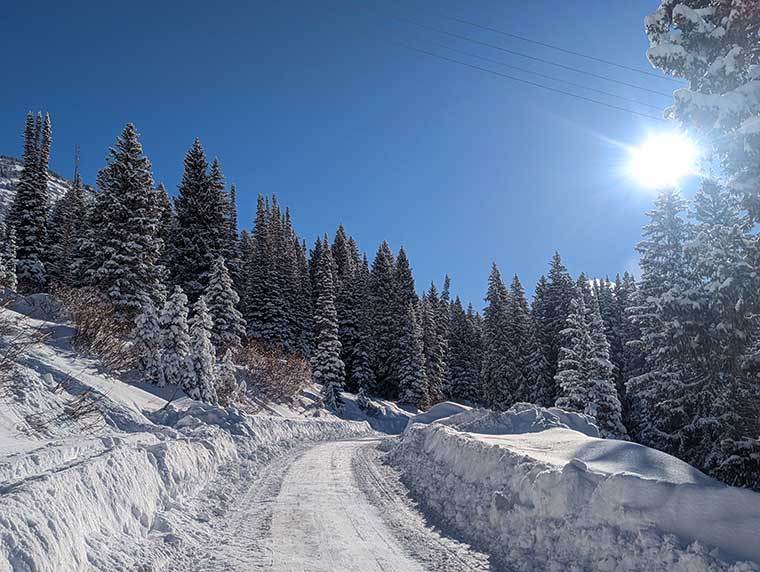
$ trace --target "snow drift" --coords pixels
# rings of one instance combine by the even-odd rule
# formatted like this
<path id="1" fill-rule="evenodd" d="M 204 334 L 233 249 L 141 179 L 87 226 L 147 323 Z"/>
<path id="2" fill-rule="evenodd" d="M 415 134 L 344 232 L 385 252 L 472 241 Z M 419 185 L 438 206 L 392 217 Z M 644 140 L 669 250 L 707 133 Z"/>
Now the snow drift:
<path id="1" fill-rule="evenodd" d="M 289 419 L 244 414 L 233 408 L 213 407 L 183 398 L 170 405 L 167 400 L 173 392 L 142 384 L 127 384 L 105 373 L 97 361 L 84 358 L 70 348 L 68 327 L 45 320 L 38 303 L 12 305 L 22 314 L 7 308 L 1 310 L 11 338 L 26 327 L 45 334 L 44 341 L 28 348 L 20 359 L 13 383 L 0 400 L 0 572 L 132 571 L 153 569 L 157 539 L 169 544 L 177 540 L 167 524 L 186 502 L 211 485 L 223 467 L 245 464 L 247 476 L 282 451 L 311 442 L 367 434 L 369 425 L 330 419 Z M 87 390 L 97 397 L 99 424 L 85 428 L 64 415 L 73 400 Z"/>
<path id="2" fill-rule="evenodd" d="M 411 424 L 389 456 L 392 463 L 399 467 L 409 488 L 437 517 L 504 562 L 521 562 L 519 570 L 598 570 L 603 571 L 652 570 L 694 572 L 760 570 L 760 494 L 726 486 L 667 454 L 629 442 L 595 438 L 592 423 L 583 432 L 583 416 L 521 404 L 506 413 L 466 412 L 429 425 Z"/>

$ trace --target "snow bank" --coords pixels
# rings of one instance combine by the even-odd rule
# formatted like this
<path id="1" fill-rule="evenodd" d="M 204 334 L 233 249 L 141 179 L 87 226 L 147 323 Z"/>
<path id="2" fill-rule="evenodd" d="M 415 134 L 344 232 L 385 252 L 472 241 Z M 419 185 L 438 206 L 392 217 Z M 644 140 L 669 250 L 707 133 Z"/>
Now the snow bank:
<path id="1" fill-rule="evenodd" d="M 374 430 L 388 434 L 398 434 L 403 431 L 414 414 L 402 408 L 397 404 L 391 401 L 373 398 L 371 411 L 365 411 L 360 408 L 357 402 L 357 395 L 345 392 L 342 394 L 344 401 L 344 407 L 340 417 L 349 420 L 367 422 Z"/>
<path id="2" fill-rule="evenodd" d="M 580 413 L 570 412 L 557 408 L 543 408 L 527 403 L 516 403 L 508 412 L 497 412 L 487 409 L 471 409 L 456 415 L 440 419 L 438 422 L 452 427 L 460 431 L 493 435 L 533 433 L 553 428 L 562 428 L 571 429 L 592 437 L 599 437 L 599 431 L 594 418 Z"/>
<path id="3" fill-rule="evenodd" d="M 409 420 L 409 426 L 415 423 L 428 424 L 462 413 L 470 411 L 472 409 L 467 406 L 452 402 L 441 402 L 431 407 L 430 409 L 423 413 L 416 415 Z"/>
<path id="4" fill-rule="evenodd" d="M 512 424 L 517 434 L 483 434 L 460 431 L 443 423 L 411 425 L 389 455 L 392 463 L 399 467 L 409 488 L 437 517 L 503 562 L 520 562 L 520 570 L 674 571 L 678 572 L 739 571 L 760 570 L 760 494 L 725 486 L 671 456 L 630 442 L 599 439 L 560 425 L 535 432 L 518 418 L 529 416 L 525 407 L 499 415 L 498 432 Z M 560 410 L 536 410 L 533 418 L 562 417 Z M 482 422 L 487 428 L 494 428 L 493 419 L 483 415 L 472 427 Z M 457 417 L 475 416 L 475 411 Z"/>
<path id="5" fill-rule="evenodd" d="M 6 324 L 48 333 L 44 342 L 28 348 L 20 359 L 15 381 L 0 401 L 0 572 L 132 571 L 149 569 L 156 535 L 170 542 L 170 534 L 164 532 L 165 517 L 213 482 L 222 468 L 246 461 L 247 475 L 282 451 L 311 442 L 366 434 L 371 430 L 367 424 L 325 419 L 290 419 L 247 415 L 233 408 L 223 409 L 183 399 L 169 405 L 167 391 L 141 384 L 128 384 L 105 373 L 99 363 L 79 356 L 69 347 L 67 327 L 47 321 L 47 304 L 34 300 L 13 306 L 18 310 L 2 309 Z M 77 397 L 88 391 L 97 398 L 98 422 L 80 424 L 66 417 L 66 409 Z"/>

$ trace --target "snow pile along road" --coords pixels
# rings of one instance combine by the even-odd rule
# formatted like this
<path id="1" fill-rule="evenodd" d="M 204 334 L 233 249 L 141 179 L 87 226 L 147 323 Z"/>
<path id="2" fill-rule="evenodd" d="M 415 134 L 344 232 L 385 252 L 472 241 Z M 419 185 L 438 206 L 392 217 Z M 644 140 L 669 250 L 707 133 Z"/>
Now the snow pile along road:
<path id="1" fill-rule="evenodd" d="M 723 485 L 692 467 L 664 453 L 629 442 L 600 439 L 570 428 L 562 419 L 582 429 L 583 416 L 521 404 L 501 415 L 470 411 L 428 425 L 411 424 L 389 457 L 402 472 L 404 481 L 427 509 L 496 559 L 519 570 L 552 571 L 577 570 L 620 571 L 632 570 L 699 572 L 760 570 L 760 494 Z"/>
<path id="2" fill-rule="evenodd" d="M 156 544 L 169 546 L 181 540 L 168 524 L 178 519 L 172 515 L 181 511 L 229 468 L 245 464 L 247 476 L 280 453 L 307 443 L 368 434 L 369 425 L 329 419 L 289 419 L 246 415 L 233 408 L 224 409 L 182 399 L 170 406 L 159 388 L 138 384 L 128 384 L 103 372 L 102 365 L 74 353 L 68 341 L 71 331 L 68 327 L 23 315 L 6 308 L 2 310 L 8 332 L 3 344 L 27 327 L 44 335 L 44 342 L 30 347 L 21 355 L 13 383 L 4 389 L 0 407 L 0 572 L 134 571 L 160 569 Z M 69 412 L 83 394 L 90 394 L 98 412 L 90 418 L 76 421 Z"/>

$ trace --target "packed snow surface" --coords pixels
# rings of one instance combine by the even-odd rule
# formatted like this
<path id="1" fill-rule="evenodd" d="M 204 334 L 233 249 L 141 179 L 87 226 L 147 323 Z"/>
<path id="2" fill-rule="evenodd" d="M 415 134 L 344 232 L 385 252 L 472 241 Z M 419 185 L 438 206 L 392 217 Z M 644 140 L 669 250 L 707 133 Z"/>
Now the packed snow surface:
<path id="1" fill-rule="evenodd" d="M 591 437 L 593 424 L 582 433 L 583 419 L 571 416 L 560 422 L 565 412 L 520 404 L 502 415 L 471 411 L 428 425 L 411 424 L 390 454 L 392 463 L 402 471 L 404 481 L 430 511 L 502 562 L 520 562 L 519 570 L 596 570 L 605 571 L 654 570 L 691 572 L 760 570 L 760 494 L 723 485 L 683 462 L 661 452 L 628 442 Z"/>

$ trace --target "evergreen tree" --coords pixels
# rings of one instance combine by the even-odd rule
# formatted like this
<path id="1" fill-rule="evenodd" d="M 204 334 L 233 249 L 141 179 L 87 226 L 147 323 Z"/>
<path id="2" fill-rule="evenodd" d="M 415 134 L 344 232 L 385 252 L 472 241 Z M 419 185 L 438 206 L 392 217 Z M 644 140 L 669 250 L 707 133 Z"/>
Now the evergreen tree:
<path id="1" fill-rule="evenodd" d="M 757 35 L 760 28 L 760 13 L 755 2 L 744 0 L 662 0 L 655 13 L 645 19 L 646 32 L 650 42 L 648 57 L 653 66 L 670 75 L 686 80 L 689 85 L 675 92 L 673 106 L 668 110 L 669 116 L 679 122 L 683 128 L 701 142 L 702 152 L 709 155 L 706 159 L 722 166 L 729 182 L 729 190 L 741 199 L 753 225 L 760 221 L 760 135 L 753 127 L 760 112 Z"/>
<path id="2" fill-rule="evenodd" d="M 588 381 L 592 374 L 590 370 L 593 342 L 589 332 L 588 311 L 582 290 L 576 286 L 576 293 L 570 304 L 571 311 L 567 320 L 567 327 L 561 331 L 565 339 L 565 343 L 561 349 L 558 370 L 556 377 L 560 390 L 556 403 L 557 407 L 571 411 L 584 412 L 589 402 Z"/>
<path id="3" fill-rule="evenodd" d="M 296 301 L 300 299 L 298 291 L 303 292 L 302 284 L 296 284 L 296 278 L 302 272 L 299 254 L 295 249 L 297 242 L 288 227 L 290 223 L 282 216 L 275 196 L 270 207 L 263 196 L 259 196 L 253 233 L 248 241 L 244 263 L 246 284 L 245 289 L 244 316 L 248 325 L 249 337 L 293 351 L 304 344 L 304 335 L 295 328 L 297 312 Z M 310 325 L 301 323 L 298 328 Z"/>
<path id="4" fill-rule="evenodd" d="M 671 189 L 665 189 L 657 198 L 654 209 L 648 213 L 651 221 L 644 227 L 643 239 L 637 247 L 641 257 L 642 278 L 638 305 L 630 310 L 632 318 L 641 331 L 641 337 L 637 344 L 646 358 L 646 372 L 629 380 L 626 387 L 631 409 L 630 413 L 631 427 L 638 440 L 644 444 L 678 455 L 684 437 L 683 430 L 689 421 L 690 397 L 687 386 L 692 375 L 690 363 L 692 354 L 688 323 L 690 302 L 688 296 L 694 283 L 684 259 L 684 245 L 691 231 L 683 217 L 685 203 L 678 193 Z"/>
<path id="5" fill-rule="evenodd" d="M 79 157 L 77 148 L 73 181 L 71 185 L 64 195 L 54 206 L 50 215 L 48 227 L 48 237 L 49 243 L 46 264 L 50 284 L 72 286 L 73 282 L 73 273 L 76 242 L 82 234 L 83 230 L 82 226 L 83 220 L 82 216 L 86 209 L 86 202 L 84 194 L 84 189 L 79 170 Z"/>
<path id="6" fill-rule="evenodd" d="M 399 399 L 402 403 L 407 403 L 419 409 L 426 407 L 431 401 L 431 385 L 426 378 L 426 373 L 423 334 L 414 305 L 411 301 L 407 303 L 406 311 L 399 324 L 399 334 L 397 356 L 398 361 Z M 432 385 L 432 391 L 438 390 Z M 428 307 L 428 315 L 430 315 L 430 308 Z"/>
<path id="7" fill-rule="evenodd" d="M 337 313 L 335 309 L 335 292 L 332 279 L 332 258 L 329 248 L 325 248 L 320 257 L 317 270 L 317 300 L 315 308 L 316 346 L 312 359 L 312 375 L 314 382 L 322 384 L 322 395 L 325 406 L 334 411 L 340 411 L 343 405 L 341 393 L 344 387 L 345 375 L 344 365 L 340 357 L 341 346 L 338 337 L 338 326 Z"/>
<path id="8" fill-rule="evenodd" d="M 463 308 L 460 300 L 457 296 L 452 304 L 448 347 L 449 351 L 448 359 L 449 381 L 448 393 L 451 399 L 475 403 L 481 399 L 480 385 L 480 373 L 478 359 L 479 354 L 478 341 L 479 336 L 473 316 L 472 306 L 467 314 Z"/>
<path id="9" fill-rule="evenodd" d="M 245 382 L 237 380 L 235 364 L 233 363 L 232 350 L 228 349 L 224 354 L 222 359 L 217 367 L 216 378 L 216 389 L 219 406 L 228 407 L 234 405 L 244 394 L 246 387 Z"/>
<path id="10" fill-rule="evenodd" d="M 17 287 L 16 266 L 16 251 L 15 232 L 13 227 L 7 227 L 4 222 L 0 222 L 0 238 L 2 238 L 2 244 L 0 248 L 0 287 L 8 288 L 15 291 Z"/>
<path id="11" fill-rule="evenodd" d="M 211 334 L 211 340 L 218 353 L 223 355 L 227 350 L 240 348 L 245 335 L 245 322 L 241 314 L 237 309 L 239 298 L 235 290 L 224 259 L 218 256 L 212 267 L 205 296 L 213 326 Z"/>
<path id="12" fill-rule="evenodd" d="M 525 384 L 520 388 L 516 400 L 540 404 L 545 404 L 550 390 L 547 373 L 548 365 L 539 344 L 523 287 L 517 275 L 515 275 L 510 287 L 508 318 L 509 333 L 515 347 L 520 371 Z"/>
<path id="13" fill-rule="evenodd" d="M 624 328 L 623 323 L 626 319 L 624 312 L 618 302 L 615 288 L 607 276 L 604 280 L 600 280 L 595 283 L 600 312 L 605 325 L 605 335 L 610 346 L 610 360 L 614 367 L 614 375 L 616 387 L 621 403 L 625 402 L 625 362 L 622 332 Z"/>
<path id="14" fill-rule="evenodd" d="M 45 120 L 45 142 L 40 142 L 41 116 L 36 117 L 30 112 L 27 116 L 24 137 L 23 166 L 9 215 L 8 222 L 15 232 L 17 251 L 17 265 L 16 270 L 19 291 L 23 293 L 35 293 L 43 290 L 47 279 L 44 265 L 45 249 L 47 242 L 47 215 L 48 201 L 47 178 L 47 158 L 49 154 L 50 136 L 50 123 L 47 114 Z"/>
<path id="15" fill-rule="evenodd" d="M 438 338 L 441 348 L 442 359 L 443 365 L 441 383 L 442 390 L 441 399 L 445 398 L 448 394 L 448 389 L 450 384 L 449 375 L 449 335 L 451 315 L 450 279 L 448 275 L 445 275 L 442 289 L 436 314 L 436 320 L 438 331 Z"/>
<path id="16" fill-rule="evenodd" d="M 138 368 L 144 379 L 152 384 L 164 385 L 164 378 L 162 372 L 162 333 L 157 310 L 153 301 L 149 295 L 143 294 L 141 298 L 141 312 L 136 316 L 133 336 L 135 352 L 138 358 Z"/>
<path id="17" fill-rule="evenodd" d="M 395 276 L 395 260 L 388 243 L 384 241 L 380 246 L 373 261 L 369 284 L 370 330 L 373 335 L 373 345 L 372 349 L 373 369 L 375 376 L 377 394 L 389 397 L 394 397 L 394 351 L 397 331 L 395 316 L 396 299 Z"/>
<path id="18" fill-rule="evenodd" d="M 746 317 L 758 314 L 757 275 L 752 261 L 755 239 L 749 218 L 742 213 L 738 198 L 712 180 L 705 180 L 693 199 L 694 232 L 692 240 L 684 246 L 684 254 L 688 265 L 694 269 L 698 286 L 689 298 L 699 310 L 691 321 L 696 325 L 691 335 L 696 351 L 691 363 L 698 378 L 691 384 L 694 394 L 692 420 L 686 428 L 685 459 L 703 469 L 735 484 L 740 483 L 752 486 L 752 479 L 746 481 L 749 468 L 757 465 L 752 456 L 758 452 L 747 446 L 747 436 L 760 436 L 760 422 L 756 412 L 746 406 L 760 395 L 755 348 L 756 325 Z"/>
<path id="19" fill-rule="evenodd" d="M 617 391 L 613 372 L 614 367 L 610 359 L 610 346 L 605 333 L 605 325 L 601 314 L 598 297 L 592 296 L 591 307 L 588 314 L 589 324 L 589 333 L 592 343 L 591 353 L 588 357 L 590 362 L 588 367 L 589 377 L 587 381 L 587 404 L 584 412 L 595 417 L 603 437 L 622 438 L 627 438 L 627 432 L 622 421 L 622 408 Z"/>
<path id="20" fill-rule="evenodd" d="M 346 369 L 347 390 L 356 392 L 360 386 L 354 385 L 354 357 L 357 352 L 356 347 L 359 341 L 359 315 L 361 299 L 356 298 L 357 293 L 353 284 L 358 270 L 356 266 L 358 252 L 354 252 L 355 244 L 350 241 L 341 224 L 336 233 L 331 250 L 335 261 L 337 282 L 336 293 L 336 307 L 339 323 L 339 335 L 342 349 L 341 358 L 344 362 Z"/>
<path id="21" fill-rule="evenodd" d="M 189 323 L 190 345 L 190 357 L 193 372 L 191 385 L 184 388 L 189 397 L 208 403 L 217 403 L 215 368 L 215 349 L 211 341 L 213 323 L 209 315 L 204 296 L 200 296 L 193 307 L 193 315 Z"/>
<path id="22" fill-rule="evenodd" d="M 174 283 L 181 286 L 191 300 L 196 300 L 205 290 L 213 261 L 224 250 L 228 227 L 226 218 L 228 207 L 224 191 L 224 181 L 218 161 L 214 160 L 210 174 L 204 150 L 197 138 L 184 158 L 184 172 L 179 188 L 179 194 L 175 201 L 176 221 L 171 248 L 171 276 Z"/>
<path id="23" fill-rule="evenodd" d="M 115 306 L 119 317 L 124 320 L 132 320 L 140 310 L 141 305 L 140 298 L 144 292 L 156 300 L 163 275 L 158 262 L 162 247 L 158 234 L 158 211 L 150 163 L 144 155 L 137 131 L 133 124 L 127 124 L 109 154 L 106 167 L 99 172 L 98 182 L 101 192 L 97 206 L 103 224 L 96 230 L 95 237 L 99 264 L 93 276 L 94 285 L 108 296 Z"/>
<path id="24" fill-rule="evenodd" d="M 445 371 L 444 354 L 448 344 L 444 345 L 442 338 L 442 328 L 438 325 L 441 319 L 440 301 L 435 284 L 431 283 L 430 289 L 423 297 L 420 308 L 421 333 L 423 344 L 425 375 L 427 382 L 427 398 L 430 404 L 434 404 L 443 400 L 444 396 L 444 375 Z"/>
<path id="25" fill-rule="evenodd" d="M 352 287 L 352 301 L 356 323 L 356 338 L 351 359 L 352 363 L 350 374 L 352 387 L 361 389 L 366 393 L 373 393 L 377 391 L 375 375 L 372 366 L 372 341 L 373 341 L 370 321 L 371 317 L 371 307 L 369 303 L 369 287 L 370 275 L 366 255 L 355 271 Z"/>
<path id="26" fill-rule="evenodd" d="M 484 398 L 489 408 L 504 411 L 516 402 L 516 397 L 525 382 L 517 365 L 517 355 L 509 335 L 508 321 L 509 317 L 509 296 L 498 269 L 494 263 L 489 279 L 489 286 L 486 298 L 487 305 L 484 311 L 483 332 L 483 359 L 481 371 L 481 381 Z"/>
<path id="27" fill-rule="evenodd" d="M 163 184 L 161 182 L 155 190 L 155 196 L 158 213 L 158 236 L 161 240 L 162 247 L 159 262 L 164 273 L 168 273 L 171 266 L 171 245 L 173 241 L 176 225 L 172 202 Z"/>
<path id="28" fill-rule="evenodd" d="M 626 271 L 621 278 L 617 275 L 615 285 L 615 298 L 621 318 L 617 334 L 619 338 L 622 351 L 622 357 L 621 376 L 624 382 L 624 388 L 619 390 L 619 394 L 623 403 L 624 418 L 626 426 L 630 427 L 629 413 L 630 401 L 627 395 L 627 381 L 644 373 L 646 369 L 644 357 L 641 350 L 641 346 L 639 342 L 641 335 L 640 329 L 631 316 L 631 310 L 639 305 L 639 298 L 638 289 L 634 277 Z"/>
<path id="29" fill-rule="evenodd" d="M 166 301 L 160 319 L 161 329 L 163 334 L 162 347 L 162 369 L 164 381 L 170 383 L 188 391 L 195 386 L 195 376 L 193 364 L 190 355 L 190 337 L 188 327 L 188 315 L 187 298 L 180 287 L 176 286 L 171 296 Z"/>
<path id="30" fill-rule="evenodd" d="M 309 271 L 309 264 L 306 254 L 307 251 L 305 242 L 295 245 L 296 251 L 295 255 L 296 259 L 296 280 L 298 284 L 297 295 L 295 301 L 294 316 L 300 325 L 300 329 L 298 333 L 297 350 L 303 355 L 307 357 L 311 355 L 313 348 L 313 335 L 314 331 L 313 322 L 313 311 L 312 286 Z"/>
<path id="31" fill-rule="evenodd" d="M 575 293 L 573 281 L 561 260 L 559 253 L 555 252 L 550 267 L 548 279 L 536 289 L 536 297 L 534 301 L 534 316 L 538 333 L 548 364 L 548 376 L 553 379 L 557 371 L 560 349 L 563 343 L 561 332 L 565 328 L 569 310 L 569 305 Z"/>

